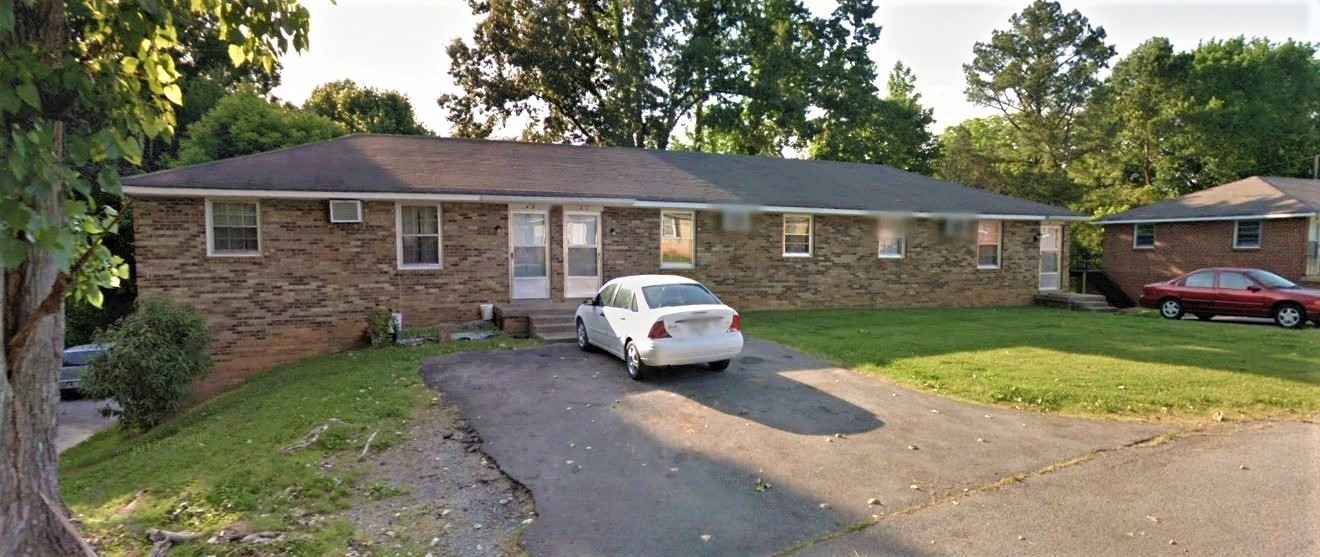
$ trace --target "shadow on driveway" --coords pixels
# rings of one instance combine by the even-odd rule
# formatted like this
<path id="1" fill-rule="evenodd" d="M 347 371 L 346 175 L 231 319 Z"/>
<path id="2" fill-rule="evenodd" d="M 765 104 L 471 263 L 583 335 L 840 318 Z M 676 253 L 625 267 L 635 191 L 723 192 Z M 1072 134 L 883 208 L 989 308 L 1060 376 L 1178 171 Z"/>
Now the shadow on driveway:
<path id="1" fill-rule="evenodd" d="M 741 356 L 722 374 L 693 367 L 662 370 L 649 382 L 631 382 L 617 358 L 581 352 L 573 345 L 553 345 L 518 351 L 462 354 L 426 360 L 421 369 L 426 382 L 462 411 L 483 438 L 483 448 L 508 475 L 531 489 L 540 516 L 522 535 L 523 544 L 533 555 L 719 555 L 770 554 L 805 540 L 917 504 L 926 503 L 1017 472 L 1028 472 L 1093 450 L 1126 445 L 1169 430 L 1161 425 L 1085 421 L 968 404 L 909 390 L 830 365 L 776 344 L 750 340 Z M 931 551 L 905 542 L 871 538 L 870 553 L 921 555 Z"/>

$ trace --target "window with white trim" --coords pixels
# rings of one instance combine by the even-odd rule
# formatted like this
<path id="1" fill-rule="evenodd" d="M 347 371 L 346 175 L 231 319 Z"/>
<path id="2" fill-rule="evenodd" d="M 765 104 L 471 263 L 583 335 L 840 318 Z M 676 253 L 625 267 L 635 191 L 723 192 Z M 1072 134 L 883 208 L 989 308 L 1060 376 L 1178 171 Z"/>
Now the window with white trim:
<path id="1" fill-rule="evenodd" d="M 441 268 L 441 211 L 439 205 L 411 205 L 399 204 L 397 208 L 397 231 L 398 259 L 400 268 Z"/>
<path id="2" fill-rule="evenodd" d="M 1261 220 L 1239 220 L 1235 221 L 1234 242 L 1233 247 L 1236 249 L 1256 249 L 1261 247 L 1261 240 L 1263 225 Z"/>
<path id="3" fill-rule="evenodd" d="M 795 215 L 785 214 L 783 218 L 783 257 L 811 257 L 813 248 L 813 215 Z"/>
<path id="4" fill-rule="evenodd" d="M 1001 266 L 1002 222 L 995 220 L 979 220 L 977 224 L 977 269 L 996 269 Z"/>
<path id="5" fill-rule="evenodd" d="M 206 204 L 207 222 L 208 254 L 214 256 L 260 256 L 259 206 L 257 201 L 208 200 Z"/>
<path id="6" fill-rule="evenodd" d="M 1133 244 L 1133 249 L 1151 249 L 1155 247 L 1156 224 L 1152 223 L 1134 223 Z"/>
<path id="7" fill-rule="evenodd" d="M 900 220 L 881 218 L 878 224 L 878 257 L 897 259 L 904 257 L 906 245 L 906 227 L 904 222 Z"/>
<path id="8" fill-rule="evenodd" d="M 662 210 L 661 215 L 661 268 L 693 268 L 695 264 L 695 213 L 691 211 Z"/>

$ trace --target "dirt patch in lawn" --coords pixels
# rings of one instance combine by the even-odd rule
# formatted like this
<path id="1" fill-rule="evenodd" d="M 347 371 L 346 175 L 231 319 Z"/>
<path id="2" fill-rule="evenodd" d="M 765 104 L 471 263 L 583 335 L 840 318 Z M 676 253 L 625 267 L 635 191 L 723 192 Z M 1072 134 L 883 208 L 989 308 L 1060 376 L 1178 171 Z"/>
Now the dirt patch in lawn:
<path id="1" fill-rule="evenodd" d="M 350 555 L 503 555 L 523 553 L 518 541 L 521 531 L 536 518 L 530 491 L 508 478 L 480 448 L 481 440 L 454 408 L 445 406 L 442 395 L 435 403 L 410 420 L 400 442 L 386 450 L 357 461 L 356 455 L 341 457 L 342 465 L 359 469 L 358 492 L 343 517 L 355 527 L 355 535 L 349 543 Z"/>

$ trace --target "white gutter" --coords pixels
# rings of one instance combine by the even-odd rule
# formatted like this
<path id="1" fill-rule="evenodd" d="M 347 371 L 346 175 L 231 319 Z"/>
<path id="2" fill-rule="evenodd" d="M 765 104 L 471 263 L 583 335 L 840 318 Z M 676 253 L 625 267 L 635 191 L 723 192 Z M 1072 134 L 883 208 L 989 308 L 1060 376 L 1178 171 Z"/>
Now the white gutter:
<path id="1" fill-rule="evenodd" d="M 408 201 L 585 205 L 667 209 L 736 210 L 767 213 L 791 213 L 877 217 L 888 216 L 915 218 L 954 218 L 971 220 L 982 219 L 1017 221 L 1084 221 L 1090 218 L 1082 216 L 1016 215 L 965 213 L 911 212 L 756 205 L 746 205 L 638 200 L 625 198 L 604 198 L 468 194 L 426 193 L 283 191 L 248 189 L 190 188 L 124 185 L 123 194 L 147 197 L 191 197 L 265 199 L 350 199 L 396 201 Z"/>
<path id="2" fill-rule="evenodd" d="M 1234 221 L 1241 220 L 1304 218 L 1317 216 L 1317 212 L 1308 212 L 1304 213 L 1272 214 L 1231 216 L 1201 217 L 1149 219 L 1094 220 L 1094 223 L 1099 225 L 1124 224 L 1136 224 L 1182 222 Z"/>
<path id="3" fill-rule="evenodd" d="M 371 192 L 336 192 L 249 190 L 201 188 L 184 188 L 141 186 L 130 186 L 126 185 L 122 188 L 125 195 L 168 197 L 203 197 L 222 198 L 227 197 L 253 199 L 315 199 L 319 200 L 338 199 L 385 200 L 398 201 L 436 201 L 479 202 L 482 196 L 467 194 L 397 193 Z"/>
<path id="4" fill-rule="evenodd" d="M 997 214 L 937 212 L 916 212 L 799 207 L 760 205 L 745 205 L 652 201 L 637 201 L 633 206 L 644 208 L 692 209 L 713 210 L 738 210 L 767 213 L 790 213 L 878 217 L 885 216 L 916 218 L 952 218 L 972 220 L 978 219 L 1036 221 L 1047 220 L 1070 221 L 1087 221 L 1091 217 L 1081 216 L 1015 215 Z"/>

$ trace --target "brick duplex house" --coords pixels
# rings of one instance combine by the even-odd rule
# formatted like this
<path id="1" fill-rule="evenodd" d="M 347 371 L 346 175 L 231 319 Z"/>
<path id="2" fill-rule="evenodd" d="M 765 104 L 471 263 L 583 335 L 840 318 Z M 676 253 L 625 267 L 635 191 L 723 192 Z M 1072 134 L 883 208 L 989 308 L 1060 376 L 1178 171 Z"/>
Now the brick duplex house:
<path id="1" fill-rule="evenodd" d="M 275 364 L 361 342 L 367 308 L 389 306 L 401 312 L 409 325 L 478 319 L 479 304 L 531 300 L 575 300 L 590 297 L 605 280 L 631 274 L 669 272 L 703 281 L 727 303 L 740 309 L 829 307 L 966 306 L 1028 304 L 1038 289 L 1064 289 L 1067 275 L 1064 223 L 1084 218 L 1069 211 L 875 165 L 632 149 L 375 135 L 351 135 L 329 141 L 126 178 L 134 218 L 138 288 L 142 295 L 162 294 L 194 304 L 206 314 L 216 336 L 216 366 L 203 390 L 221 386 Z"/>
<path id="2" fill-rule="evenodd" d="M 1299 283 L 1320 286 L 1320 180 L 1276 177 L 1251 177 L 1174 199 L 1137 208 L 1097 220 L 1104 228 L 1102 270 L 1133 300 L 1139 297 L 1142 285 L 1175 277 L 1198 268 L 1221 266 L 1264 268 Z"/>

